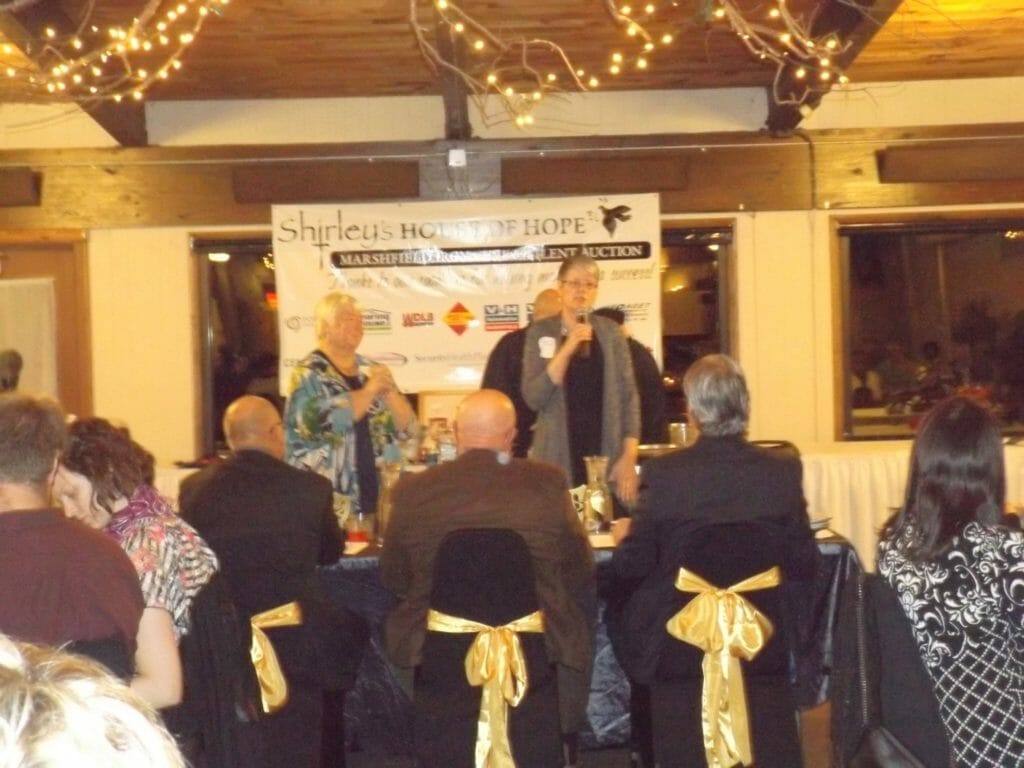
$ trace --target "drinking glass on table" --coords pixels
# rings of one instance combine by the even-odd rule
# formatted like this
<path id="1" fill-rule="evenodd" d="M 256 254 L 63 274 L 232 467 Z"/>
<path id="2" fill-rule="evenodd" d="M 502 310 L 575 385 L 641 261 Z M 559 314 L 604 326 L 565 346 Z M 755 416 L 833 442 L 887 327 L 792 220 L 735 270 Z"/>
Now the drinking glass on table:
<path id="1" fill-rule="evenodd" d="M 350 542 L 369 542 L 373 539 L 375 532 L 375 516 L 371 514 L 358 513 L 349 515 L 346 521 L 346 539 Z"/>

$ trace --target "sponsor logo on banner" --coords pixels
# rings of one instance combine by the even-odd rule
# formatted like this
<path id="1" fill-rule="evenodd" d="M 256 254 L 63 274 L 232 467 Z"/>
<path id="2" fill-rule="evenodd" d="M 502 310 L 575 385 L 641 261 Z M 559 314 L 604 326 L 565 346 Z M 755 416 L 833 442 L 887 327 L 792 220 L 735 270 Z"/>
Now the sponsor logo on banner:
<path id="1" fill-rule="evenodd" d="M 403 313 L 402 318 L 402 323 L 403 327 L 413 327 L 430 326 L 434 325 L 434 314 L 431 312 L 414 312 L 410 313 Z"/>
<path id="2" fill-rule="evenodd" d="M 409 362 L 406 356 L 396 352 L 384 352 L 366 355 L 368 359 L 377 364 L 392 366 L 404 366 Z"/>
<path id="3" fill-rule="evenodd" d="M 444 323 L 450 327 L 456 334 L 461 336 L 469 326 L 475 319 L 475 316 L 460 302 L 458 302 L 450 308 L 443 318 Z"/>
<path id="4" fill-rule="evenodd" d="M 302 316 L 294 315 L 287 318 L 284 323 L 287 328 L 292 331 L 297 331 L 303 328 L 313 327 L 315 323 L 315 319 L 313 315 L 307 316 Z"/>
<path id="5" fill-rule="evenodd" d="M 650 317 L 652 302 L 636 302 L 634 303 L 625 303 L 617 305 L 625 314 L 627 321 L 635 323 L 645 321 Z"/>
<path id="6" fill-rule="evenodd" d="M 632 267 L 628 266 L 620 267 L 616 266 L 606 272 L 603 276 L 607 276 L 607 279 L 614 280 L 631 280 L 635 281 L 652 279 L 657 265 L 652 265 L 645 267 Z"/>
<path id="7" fill-rule="evenodd" d="M 509 331 L 519 329 L 519 304 L 487 304 L 484 308 L 484 323 L 486 331 Z"/>
<path id="8" fill-rule="evenodd" d="M 375 309 L 364 309 L 362 314 L 365 333 L 375 334 L 388 333 L 392 331 L 391 313 L 386 311 Z"/>

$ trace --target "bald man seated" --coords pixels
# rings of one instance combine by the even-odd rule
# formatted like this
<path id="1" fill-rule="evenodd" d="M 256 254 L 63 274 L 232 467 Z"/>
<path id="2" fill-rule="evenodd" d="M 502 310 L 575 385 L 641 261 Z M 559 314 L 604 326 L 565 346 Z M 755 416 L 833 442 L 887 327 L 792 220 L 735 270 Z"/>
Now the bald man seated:
<path id="1" fill-rule="evenodd" d="M 443 538 L 451 531 L 468 528 L 506 528 L 521 534 L 531 552 L 538 603 L 544 614 L 545 638 L 549 660 L 558 666 L 563 732 L 578 732 L 584 721 L 592 652 L 590 624 L 578 598 L 594 585 L 594 560 L 586 535 L 571 503 L 566 479 L 559 467 L 510 456 L 516 431 L 516 412 L 507 395 L 487 388 L 467 396 L 458 406 L 454 420 L 458 458 L 416 474 L 403 475 L 393 490 L 393 507 L 380 560 L 382 582 L 400 601 L 387 618 L 385 635 L 388 657 L 400 668 L 415 668 L 421 661 L 436 553 Z"/>
<path id="2" fill-rule="evenodd" d="M 295 468 L 284 462 L 284 432 L 280 416 L 271 402 L 257 396 L 242 396 L 225 409 L 224 432 L 233 453 L 224 463 L 208 467 L 182 482 L 179 499 L 182 517 L 196 528 L 218 556 L 240 613 L 247 619 L 256 614 L 298 599 L 305 615 L 303 627 L 267 630 L 288 680 L 290 700 L 284 708 L 259 722 L 268 759 L 263 765 L 297 768 L 320 765 L 322 690 L 351 683 L 338 677 L 342 664 L 328 658 L 319 658 L 317 650 L 333 645 L 327 636 L 348 618 L 337 616 L 318 580 L 317 565 L 337 562 L 344 545 L 332 511 L 331 481 L 315 473 Z M 345 654 L 345 632 L 340 629 L 333 644 L 339 654 Z M 353 647 L 350 671 L 353 675 L 359 651 Z M 333 763 L 343 764 L 343 754 Z"/>

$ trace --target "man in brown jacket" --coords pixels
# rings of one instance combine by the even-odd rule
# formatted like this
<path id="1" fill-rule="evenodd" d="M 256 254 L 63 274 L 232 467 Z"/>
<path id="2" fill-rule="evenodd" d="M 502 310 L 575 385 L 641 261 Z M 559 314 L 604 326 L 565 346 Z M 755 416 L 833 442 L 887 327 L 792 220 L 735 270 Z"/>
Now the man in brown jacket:
<path id="1" fill-rule="evenodd" d="M 380 560 L 382 583 L 401 599 L 386 620 L 386 644 L 389 657 L 398 667 L 413 668 L 420 663 L 437 549 L 447 533 L 463 528 L 503 528 L 517 531 L 525 541 L 533 558 L 537 597 L 544 617 L 548 657 L 558 668 L 563 733 L 577 732 L 583 723 L 593 649 L 591 624 L 579 601 L 594 585 L 594 559 L 584 531 L 571 503 L 564 474 L 553 465 L 510 457 L 517 416 L 512 402 L 501 392 L 485 389 L 468 395 L 457 408 L 455 430 L 459 458 L 419 474 L 403 476 L 393 491 L 393 510 Z"/>

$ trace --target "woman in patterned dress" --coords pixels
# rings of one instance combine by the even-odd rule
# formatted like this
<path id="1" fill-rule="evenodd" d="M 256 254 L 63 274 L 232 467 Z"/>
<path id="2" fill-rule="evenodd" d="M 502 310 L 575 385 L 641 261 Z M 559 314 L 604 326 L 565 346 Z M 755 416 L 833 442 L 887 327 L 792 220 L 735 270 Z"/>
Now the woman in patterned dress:
<path id="1" fill-rule="evenodd" d="M 1024 765 L 1024 535 L 1017 524 L 1005 518 L 1005 471 L 1000 429 L 989 411 L 972 400 L 958 397 L 942 401 L 927 415 L 915 439 L 904 505 L 883 527 L 878 548 L 878 570 L 895 590 L 911 622 L 920 653 L 932 679 L 958 767 L 1007 767 Z"/>
<path id="2" fill-rule="evenodd" d="M 412 407 L 397 387 L 388 366 L 375 363 L 357 352 L 363 337 L 363 315 L 361 307 L 351 295 L 331 291 L 320 299 L 315 308 L 315 325 L 318 347 L 294 366 L 284 418 L 286 433 L 286 461 L 294 466 L 315 471 L 331 480 L 334 490 L 334 511 L 342 530 L 350 514 L 375 513 L 378 497 L 377 463 L 401 460 L 399 441 L 413 434 L 418 427 Z"/>
<path id="3" fill-rule="evenodd" d="M 69 440 L 61 459 L 54 485 L 54 497 L 63 507 L 66 515 L 109 534 L 122 546 L 136 568 L 145 604 L 138 632 L 135 659 L 136 672 L 130 686 L 153 707 L 162 708 L 180 703 L 183 692 L 182 668 L 177 644 L 190 628 L 190 610 L 193 598 L 219 568 L 215 555 L 192 527 L 178 517 L 168 501 L 152 487 L 154 457 L 131 439 L 129 432 L 97 417 L 76 420 L 69 428 Z"/>

